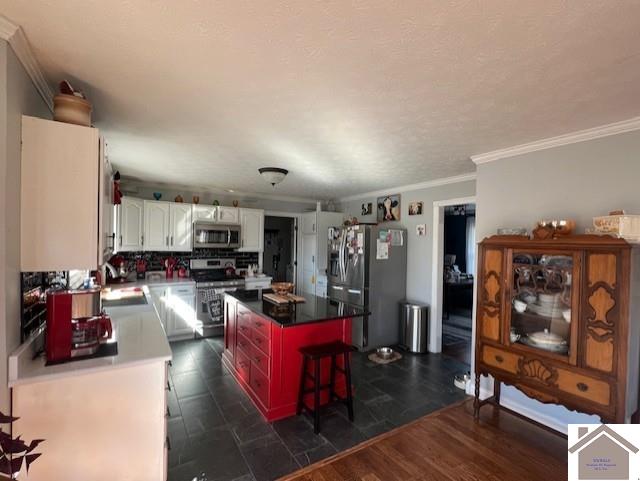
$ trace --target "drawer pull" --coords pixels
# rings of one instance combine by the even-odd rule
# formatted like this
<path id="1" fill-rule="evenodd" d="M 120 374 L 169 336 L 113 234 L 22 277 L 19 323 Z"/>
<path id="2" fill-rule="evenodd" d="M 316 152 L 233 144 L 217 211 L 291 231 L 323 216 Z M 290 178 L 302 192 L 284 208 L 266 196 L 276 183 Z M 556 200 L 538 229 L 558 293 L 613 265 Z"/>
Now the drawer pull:
<path id="1" fill-rule="evenodd" d="M 262 322 L 258 321 L 256 321 L 255 324 L 256 327 L 262 327 L 264 324 Z"/>
<path id="2" fill-rule="evenodd" d="M 169 406 L 167 406 L 166 413 L 166 417 L 169 418 L 171 417 L 171 414 Z"/>
<path id="3" fill-rule="evenodd" d="M 578 382 L 580 383 L 577 383 L 577 387 L 581 392 L 585 392 L 588 391 L 588 385 L 582 382 Z"/>
<path id="4" fill-rule="evenodd" d="M 259 357 L 255 357 L 254 359 L 256 363 L 261 363 L 261 358 Z"/>
<path id="5" fill-rule="evenodd" d="M 171 449 L 171 444 L 169 436 L 166 436 L 166 445 L 168 450 L 170 451 Z"/>
<path id="6" fill-rule="evenodd" d="M 260 388 L 261 387 L 261 383 L 259 381 L 255 381 L 254 384 L 255 384 L 257 388 Z"/>
<path id="7" fill-rule="evenodd" d="M 500 355 L 495 355 L 495 359 L 498 363 L 502 363 L 504 362 L 504 358 Z"/>
<path id="8" fill-rule="evenodd" d="M 171 391 L 171 387 L 169 382 L 167 380 L 167 384 L 166 389 L 167 391 Z"/>
<path id="9" fill-rule="evenodd" d="M 258 345 L 261 345 L 262 344 L 262 340 L 258 338 L 253 341 Z"/>

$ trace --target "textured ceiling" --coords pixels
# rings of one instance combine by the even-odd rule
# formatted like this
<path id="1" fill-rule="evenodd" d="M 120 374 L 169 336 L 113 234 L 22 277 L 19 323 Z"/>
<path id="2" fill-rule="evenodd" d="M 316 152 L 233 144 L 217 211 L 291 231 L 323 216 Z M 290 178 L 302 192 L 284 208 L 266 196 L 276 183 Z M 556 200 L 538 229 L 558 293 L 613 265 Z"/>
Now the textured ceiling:
<path id="1" fill-rule="evenodd" d="M 256 1 L 86 0 L 0 0 L 0 12 L 22 26 L 50 82 L 67 77 L 86 90 L 95 107 L 94 121 L 108 136 L 111 158 L 124 174 L 147 180 L 271 194 L 273 189 L 257 175 L 257 167 L 273 165 L 290 169 L 291 175 L 274 190 L 278 195 L 325 199 L 451 176 L 475 170 L 468 156 L 640 115 L 640 1 L 580 0 L 477 1 L 411 0 Z"/>

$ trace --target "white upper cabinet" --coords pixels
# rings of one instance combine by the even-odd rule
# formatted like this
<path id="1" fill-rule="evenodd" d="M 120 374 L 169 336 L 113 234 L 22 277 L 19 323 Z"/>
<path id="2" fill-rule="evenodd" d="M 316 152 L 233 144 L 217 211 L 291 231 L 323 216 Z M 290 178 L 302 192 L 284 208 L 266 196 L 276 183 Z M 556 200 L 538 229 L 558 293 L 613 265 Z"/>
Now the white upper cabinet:
<path id="1" fill-rule="evenodd" d="M 197 205 L 193 205 L 193 222 L 200 221 L 233 224 L 239 224 L 239 209 L 234 207 Z"/>
<path id="2" fill-rule="evenodd" d="M 216 221 L 220 223 L 225 223 L 236 224 L 240 223 L 239 216 L 239 209 L 234 207 L 230 207 L 218 206 L 217 208 Z"/>
<path id="3" fill-rule="evenodd" d="M 180 252 L 184 252 L 191 251 L 193 246 L 193 236 L 192 205 L 181 203 L 170 203 L 170 232 L 169 247 L 171 251 Z"/>
<path id="4" fill-rule="evenodd" d="M 241 246 L 237 251 L 246 252 L 259 252 L 263 251 L 264 243 L 264 210 L 258 209 L 251 209 L 239 208 L 239 219 L 241 227 Z"/>
<path id="5" fill-rule="evenodd" d="M 144 200 L 144 251 L 170 251 L 170 203 L 166 202 Z"/>
<path id="6" fill-rule="evenodd" d="M 117 251 L 141 251 L 144 246 L 144 200 L 126 196 L 121 198 L 121 203 L 117 210 L 117 224 L 118 228 L 117 237 Z"/>
<path id="7" fill-rule="evenodd" d="M 184 252 L 192 250 L 192 204 L 187 204 L 144 200 L 144 243 L 143 247 L 145 251 L 165 251 Z"/>
<path id="8" fill-rule="evenodd" d="M 211 222 L 215 222 L 216 218 L 216 206 L 197 205 L 193 205 L 193 222 L 202 221 Z"/>
<path id="9" fill-rule="evenodd" d="M 317 218 L 316 212 L 310 212 L 302 215 L 302 234 L 315 234 L 317 230 L 316 222 Z"/>
<path id="10" fill-rule="evenodd" d="M 20 226 L 21 257 L 20 262 L 22 271 L 58 271 L 78 269 L 97 269 L 102 262 L 105 252 L 99 241 L 103 227 L 100 212 L 108 194 L 101 195 L 99 129 L 23 116 L 22 120 L 21 199 L 21 204 L 11 211 L 15 217 L 7 219 L 8 225 Z"/>

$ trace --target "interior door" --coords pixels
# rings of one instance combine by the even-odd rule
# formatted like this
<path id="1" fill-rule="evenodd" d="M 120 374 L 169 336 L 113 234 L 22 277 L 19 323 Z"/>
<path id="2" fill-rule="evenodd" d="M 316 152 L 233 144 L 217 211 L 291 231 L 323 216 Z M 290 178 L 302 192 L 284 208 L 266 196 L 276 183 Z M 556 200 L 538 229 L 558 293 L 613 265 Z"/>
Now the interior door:
<path id="1" fill-rule="evenodd" d="M 170 204 L 171 216 L 171 224 L 170 245 L 171 251 L 184 252 L 191 252 L 193 245 L 193 234 L 192 211 L 192 204 L 187 204 L 176 203 Z"/>
<path id="2" fill-rule="evenodd" d="M 119 209 L 119 234 L 118 239 L 119 251 L 140 251 L 143 247 L 144 202 L 142 199 L 127 197 L 123 197 Z"/>
<path id="3" fill-rule="evenodd" d="M 145 234 L 144 251 L 166 251 L 170 250 L 169 242 L 170 224 L 170 204 L 166 202 L 150 201 L 144 200 L 144 218 Z"/>

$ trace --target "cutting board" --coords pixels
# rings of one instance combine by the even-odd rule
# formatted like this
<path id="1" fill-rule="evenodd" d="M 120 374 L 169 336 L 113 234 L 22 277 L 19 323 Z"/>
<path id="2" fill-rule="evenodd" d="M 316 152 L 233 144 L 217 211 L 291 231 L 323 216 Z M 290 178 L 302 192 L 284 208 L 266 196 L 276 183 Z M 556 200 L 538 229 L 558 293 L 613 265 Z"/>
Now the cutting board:
<path id="1" fill-rule="evenodd" d="M 289 294 L 281 295 L 273 293 L 269 293 L 267 294 L 263 294 L 263 298 L 275 304 L 303 303 L 307 301 L 304 297 L 293 295 L 295 294 Z"/>

